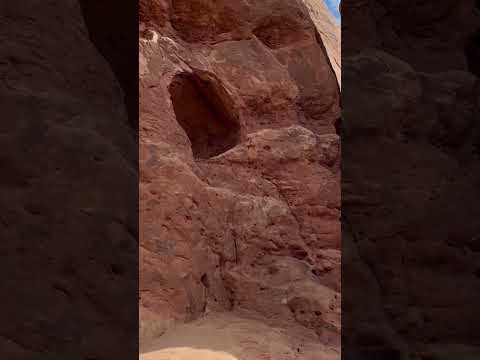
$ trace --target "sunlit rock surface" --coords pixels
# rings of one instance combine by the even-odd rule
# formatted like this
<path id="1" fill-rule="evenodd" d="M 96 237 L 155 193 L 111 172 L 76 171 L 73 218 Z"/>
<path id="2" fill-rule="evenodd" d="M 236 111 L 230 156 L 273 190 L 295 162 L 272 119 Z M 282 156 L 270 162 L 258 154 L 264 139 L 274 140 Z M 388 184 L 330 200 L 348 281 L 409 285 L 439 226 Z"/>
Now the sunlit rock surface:
<path id="1" fill-rule="evenodd" d="M 195 349 L 195 358 L 203 356 L 200 351 L 221 351 L 226 359 L 316 359 L 319 350 L 329 359 L 340 359 L 340 139 L 336 132 L 340 115 L 338 75 L 339 59 L 333 55 L 339 48 L 338 28 L 328 28 L 335 23 L 323 7 L 297 0 L 267 1 L 156 0 L 142 2 L 140 33 L 140 262 L 140 340 L 144 359 L 161 359 L 174 351 L 178 359 L 190 348 Z M 227 348 L 216 349 L 214 345 L 223 342 L 225 336 L 232 339 Z M 170 343 L 167 339 L 184 339 L 183 343 Z"/>

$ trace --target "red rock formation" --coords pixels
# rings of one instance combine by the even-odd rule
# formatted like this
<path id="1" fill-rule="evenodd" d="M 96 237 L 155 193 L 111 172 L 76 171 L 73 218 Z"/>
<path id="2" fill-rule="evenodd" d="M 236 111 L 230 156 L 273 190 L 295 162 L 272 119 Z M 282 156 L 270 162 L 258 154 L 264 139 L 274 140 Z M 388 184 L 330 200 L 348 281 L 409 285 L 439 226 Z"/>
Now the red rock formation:
<path id="1" fill-rule="evenodd" d="M 141 343 L 147 349 L 172 346 L 201 347 L 217 351 L 218 342 L 205 332 L 238 334 L 232 344 L 225 340 L 224 350 L 243 359 L 273 358 L 280 359 L 316 359 L 321 352 L 326 358 L 339 359 L 340 329 L 340 148 L 335 126 L 340 114 L 338 85 L 332 63 L 308 9 L 302 1 L 293 0 L 250 2 L 244 1 L 176 0 L 170 1 L 152 0 L 142 2 L 140 33 L 140 267 L 140 289 Z M 182 336 L 194 332 L 195 341 Z M 271 338 L 271 345 L 262 341 L 265 336 Z"/>

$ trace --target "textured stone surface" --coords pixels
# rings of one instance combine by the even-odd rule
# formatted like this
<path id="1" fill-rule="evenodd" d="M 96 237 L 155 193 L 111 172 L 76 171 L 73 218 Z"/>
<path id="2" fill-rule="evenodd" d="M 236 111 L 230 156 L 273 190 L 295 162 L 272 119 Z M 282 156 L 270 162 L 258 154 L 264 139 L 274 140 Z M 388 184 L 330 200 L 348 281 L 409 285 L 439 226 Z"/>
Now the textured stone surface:
<path id="1" fill-rule="evenodd" d="M 465 47 L 471 36 L 479 26 L 478 13 L 475 9 L 476 0 L 459 1 L 453 0 L 429 1 L 394 1 L 376 0 L 372 1 L 360 0 L 350 0 L 344 4 L 342 13 L 347 21 L 342 23 L 343 31 L 346 35 L 342 42 L 342 47 L 345 55 L 349 55 L 366 48 L 372 47 L 379 48 L 407 62 L 420 71 L 431 72 L 454 70 L 467 70 Z"/>
<path id="2" fill-rule="evenodd" d="M 143 349 L 161 351 L 142 355 L 146 358 L 168 356 L 168 347 L 192 347 L 214 352 L 220 334 L 231 333 L 231 348 L 218 349 L 240 359 L 313 359 L 316 349 L 337 360 L 340 354 L 340 145 L 335 126 L 340 115 L 338 83 L 319 31 L 303 1 L 292 0 L 251 2 L 247 1 L 174 0 L 170 1 L 142 1 L 140 40 L 140 274 L 140 338 Z M 191 332 L 196 341 L 170 344 L 168 338 L 182 339 Z M 263 337 L 272 340 L 267 346 Z"/>
<path id="3" fill-rule="evenodd" d="M 67 0 L 59 2 L 33 1 L 2 2 L 0 6 L 0 74 L 0 106 L 2 113 L 0 128 L 0 161 L 2 172 L 0 191 L 0 226 L 2 275 L 0 293 L 4 317 L 0 331 L 1 357 L 8 359 L 79 359 L 122 358 L 136 355 L 135 337 L 136 323 L 135 312 L 131 312 L 137 290 L 137 253 L 136 248 L 137 200 L 136 151 L 135 136 L 129 128 L 121 91 L 108 65 L 90 42 L 78 2 Z"/>
<path id="4" fill-rule="evenodd" d="M 478 275 L 479 253 L 479 210 L 480 159 L 478 149 L 479 137 L 479 79 L 467 69 L 464 42 L 475 30 L 471 26 L 480 15 L 473 2 L 416 2 L 408 9 L 400 4 L 383 2 L 383 12 L 377 13 L 380 2 L 358 2 L 358 7 L 344 7 L 345 20 L 343 31 L 343 44 L 359 46 L 344 55 L 342 73 L 345 87 L 342 96 L 343 111 L 342 154 L 342 216 L 344 220 L 342 264 L 343 281 L 342 296 L 344 355 L 346 359 L 427 359 L 478 358 L 478 307 L 480 284 Z M 406 22 L 406 15 L 412 17 L 395 39 L 385 30 Z M 407 48 L 406 38 L 413 39 Z M 465 17 L 460 20 L 458 13 L 464 13 Z"/>
<path id="5" fill-rule="evenodd" d="M 341 86 L 341 40 L 341 28 L 337 23 L 335 19 L 330 15 L 330 11 L 326 5 L 324 0 L 304 0 L 312 19 L 316 26 L 323 45 L 325 48 L 329 58 L 332 67 L 335 73 L 339 86 Z"/>

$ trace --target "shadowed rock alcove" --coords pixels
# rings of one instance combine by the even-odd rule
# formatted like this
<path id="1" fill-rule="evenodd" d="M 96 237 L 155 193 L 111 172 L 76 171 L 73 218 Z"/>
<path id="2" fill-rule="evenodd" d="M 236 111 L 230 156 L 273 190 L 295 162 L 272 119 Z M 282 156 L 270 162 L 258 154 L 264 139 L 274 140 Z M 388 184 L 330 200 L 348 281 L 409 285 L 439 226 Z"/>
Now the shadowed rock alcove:
<path id="1" fill-rule="evenodd" d="M 130 124 L 136 132 L 138 128 L 138 71 L 136 70 L 138 65 L 138 44 L 137 33 L 130 30 L 138 27 L 138 17 L 131 15 L 138 13 L 138 3 L 130 1 L 118 2 L 111 0 L 96 1 L 96 0 L 79 0 L 85 23 L 88 29 L 90 39 L 98 51 L 105 59 L 109 64 L 117 79 L 124 93 L 125 98 L 124 100 Z M 115 9 L 115 15 L 112 17 L 112 9 Z"/>
<path id="2" fill-rule="evenodd" d="M 207 159 L 218 155 L 232 148 L 238 143 L 240 130 L 238 118 L 233 109 L 233 102 L 223 87 L 215 79 L 188 73 L 183 73 L 175 76 L 169 87 L 171 98 L 177 121 L 185 131 L 191 142 L 193 155 L 197 159 Z"/>

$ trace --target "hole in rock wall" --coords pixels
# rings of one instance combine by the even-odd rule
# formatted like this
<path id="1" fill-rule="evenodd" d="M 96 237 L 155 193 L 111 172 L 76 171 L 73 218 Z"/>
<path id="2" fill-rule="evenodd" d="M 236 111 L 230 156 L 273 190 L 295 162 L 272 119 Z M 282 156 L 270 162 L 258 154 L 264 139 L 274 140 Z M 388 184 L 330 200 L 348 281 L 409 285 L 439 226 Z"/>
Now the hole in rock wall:
<path id="1" fill-rule="evenodd" d="M 191 142 L 194 159 L 207 159 L 218 155 L 232 148 L 239 142 L 240 128 L 237 117 L 233 109 L 233 103 L 225 90 L 216 80 L 201 78 L 195 74 L 183 73 L 175 76 L 169 88 L 172 102 L 177 121 L 185 131 Z"/>

